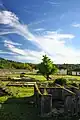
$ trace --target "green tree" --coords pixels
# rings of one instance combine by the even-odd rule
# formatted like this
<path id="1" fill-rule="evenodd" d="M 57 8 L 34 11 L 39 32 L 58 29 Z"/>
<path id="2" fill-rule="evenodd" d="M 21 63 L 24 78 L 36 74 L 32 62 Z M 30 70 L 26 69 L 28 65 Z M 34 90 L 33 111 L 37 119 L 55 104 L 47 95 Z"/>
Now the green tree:
<path id="1" fill-rule="evenodd" d="M 53 62 L 45 55 L 44 55 L 41 63 L 39 64 L 37 65 L 39 66 L 37 66 L 39 70 L 38 73 L 41 73 L 48 81 L 49 79 L 49 75 L 53 74 L 57 71 L 57 67 L 56 67 L 54 63 L 53 65 Z"/>

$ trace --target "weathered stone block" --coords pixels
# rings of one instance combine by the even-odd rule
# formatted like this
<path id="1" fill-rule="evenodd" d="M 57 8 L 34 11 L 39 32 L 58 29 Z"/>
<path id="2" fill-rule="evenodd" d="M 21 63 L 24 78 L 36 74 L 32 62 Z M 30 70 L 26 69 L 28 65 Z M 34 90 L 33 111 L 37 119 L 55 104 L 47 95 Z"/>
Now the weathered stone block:
<path id="1" fill-rule="evenodd" d="M 52 110 L 52 95 L 42 95 L 41 98 L 41 115 L 42 117 L 46 114 L 51 112 Z"/>

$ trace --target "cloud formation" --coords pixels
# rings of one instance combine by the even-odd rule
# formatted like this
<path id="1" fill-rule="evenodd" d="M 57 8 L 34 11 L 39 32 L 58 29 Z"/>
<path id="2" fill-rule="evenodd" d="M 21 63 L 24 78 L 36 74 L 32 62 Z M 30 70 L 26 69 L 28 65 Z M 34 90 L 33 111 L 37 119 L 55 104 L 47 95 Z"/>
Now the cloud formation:
<path id="1" fill-rule="evenodd" d="M 10 40 L 4 40 L 5 45 L 9 44 L 14 45 L 21 46 L 22 44 L 14 42 Z"/>
<path id="2" fill-rule="evenodd" d="M 74 23 L 76 24 L 72 24 L 72 26 L 76 28 L 80 28 L 80 24 Z"/>
<path id="3" fill-rule="evenodd" d="M 33 61 L 40 61 L 42 55 L 46 53 L 54 62 L 55 60 L 55 63 L 75 63 L 80 60 L 80 58 L 79 54 L 80 50 L 76 50 L 75 48 L 72 48 L 72 46 L 66 46 L 66 40 L 73 39 L 75 36 L 72 34 L 66 34 L 55 31 L 46 31 L 43 33 L 38 34 L 40 35 L 34 34 L 32 34 L 29 29 L 27 25 L 25 25 L 20 22 L 18 17 L 13 13 L 9 11 L 4 11 L 0 12 L 0 24 L 2 24 L 6 25 L 6 24 L 12 28 L 13 28 L 13 33 L 16 33 L 22 36 L 27 40 L 30 40 L 31 41 L 38 46 L 41 50 L 41 52 L 34 51 L 21 49 L 17 47 L 15 47 L 16 43 L 11 44 L 10 41 L 7 41 L 7 44 L 5 45 L 8 49 L 14 53 L 16 53 L 20 55 L 16 57 L 23 60 L 26 59 L 33 59 Z M 7 33 L 3 33 L 5 34 L 9 34 L 10 31 L 5 32 Z"/>
<path id="4" fill-rule="evenodd" d="M 26 49 L 22 49 L 15 46 L 16 45 L 21 45 L 18 43 L 13 43 L 15 42 L 5 40 L 4 42 L 4 46 L 10 51 L 15 54 L 14 56 L 16 60 L 17 58 L 19 61 L 22 60 L 28 60 L 29 62 L 29 60 L 33 62 L 34 61 L 36 63 L 40 62 L 41 60 L 42 55 L 46 54 L 42 51 L 41 52 L 33 51 Z M 18 55 L 16 55 L 16 54 L 17 54 Z"/>
<path id="5" fill-rule="evenodd" d="M 34 37 L 29 31 L 27 27 L 27 25 L 22 24 L 19 22 L 19 18 L 13 13 L 9 11 L 1 11 L 0 14 L 0 24 L 8 25 L 8 26 L 13 28 L 13 31 L 12 30 L 11 33 L 13 32 L 14 33 L 14 32 L 20 35 L 25 37 L 27 39 L 32 41 L 34 38 Z M 5 34 L 9 33 L 10 31 L 6 31 L 8 32 L 5 32 Z"/>
<path id="6" fill-rule="evenodd" d="M 42 28 L 37 28 L 39 29 L 34 29 L 34 31 L 44 31 L 46 29 Z"/>
<path id="7" fill-rule="evenodd" d="M 14 53 L 12 52 L 8 52 L 1 50 L 0 49 L 0 54 L 7 54 L 14 55 Z"/>
<path id="8" fill-rule="evenodd" d="M 48 1 L 46 2 L 53 6 L 60 6 L 60 3 L 52 1 Z"/>

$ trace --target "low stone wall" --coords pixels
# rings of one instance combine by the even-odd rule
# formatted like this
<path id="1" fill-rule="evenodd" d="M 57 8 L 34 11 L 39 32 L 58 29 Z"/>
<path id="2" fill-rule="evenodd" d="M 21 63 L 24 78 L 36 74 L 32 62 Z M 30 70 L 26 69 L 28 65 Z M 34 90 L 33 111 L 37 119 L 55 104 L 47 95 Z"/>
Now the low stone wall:
<path id="1" fill-rule="evenodd" d="M 76 87 L 72 86 L 71 88 L 71 92 L 72 91 L 77 95 L 75 96 L 80 96 L 80 89 Z"/>
<path id="2" fill-rule="evenodd" d="M 41 106 L 40 110 L 41 108 L 40 114 L 43 118 L 44 116 L 52 111 L 52 95 L 42 95 L 41 98 Z"/>
<path id="3" fill-rule="evenodd" d="M 70 110 L 70 114 L 73 116 L 75 114 L 76 114 L 80 113 L 79 110 L 80 112 L 80 97 L 78 101 L 76 98 L 76 92 L 79 92 L 78 89 L 74 91 L 72 91 L 70 87 L 70 90 L 69 88 L 65 88 L 60 86 L 56 87 L 56 85 L 54 88 L 38 88 L 38 87 L 37 83 L 34 87 L 34 92 L 35 98 L 36 102 L 35 100 L 39 113 L 40 116 L 44 116 L 48 113 L 51 113 L 53 108 L 52 106 L 56 107 L 56 106 L 54 106 L 55 99 L 57 104 L 59 104 L 57 103 L 61 101 L 61 105 L 62 104 L 64 108 L 62 109 L 64 109 L 64 113 L 68 115 L 68 114 Z M 44 92 L 44 89 L 46 89 L 47 92 L 45 96 Z M 57 108 L 58 107 L 60 106 L 57 106 Z"/>
<path id="4" fill-rule="evenodd" d="M 46 88 L 47 93 L 52 95 L 52 99 L 54 100 L 58 99 L 56 100 L 62 100 L 62 88 Z M 39 88 L 41 93 L 43 94 L 44 92 L 44 88 Z"/>
<path id="5" fill-rule="evenodd" d="M 30 71 L 23 69 L 0 69 L 0 76 L 4 76 L 10 74 L 19 74 L 23 72 L 25 73 Z"/>
<path id="6" fill-rule="evenodd" d="M 38 109 L 38 114 L 43 117 L 44 115 L 50 112 L 51 112 L 52 108 L 52 95 L 47 94 L 49 95 L 43 95 L 43 92 L 42 94 L 40 90 L 37 85 L 36 83 L 34 86 L 34 90 L 35 102 Z"/>

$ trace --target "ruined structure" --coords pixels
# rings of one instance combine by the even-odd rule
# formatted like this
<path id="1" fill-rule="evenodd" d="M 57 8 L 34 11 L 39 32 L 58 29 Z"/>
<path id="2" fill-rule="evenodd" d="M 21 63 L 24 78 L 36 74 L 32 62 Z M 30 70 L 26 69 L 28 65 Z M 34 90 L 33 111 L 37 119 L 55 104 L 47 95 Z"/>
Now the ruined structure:
<path id="1" fill-rule="evenodd" d="M 80 90 L 77 88 L 73 86 L 67 86 L 63 87 L 57 84 L 53 87 L 50 87 L 52 88 L 46 86 L 45 88 L 43 87 L 41 87 L 37 84 L 35 84 L 34 87 L 34 92 L 35 100 L 39 113 L 39 115 L 43 117 L 48 116 L 54 116 L 55 114 L 59 115 L 57 114 L 62 114 L 66 116 L 74 116 L 74 115 L 76 116 L 80 114 Z"/>

